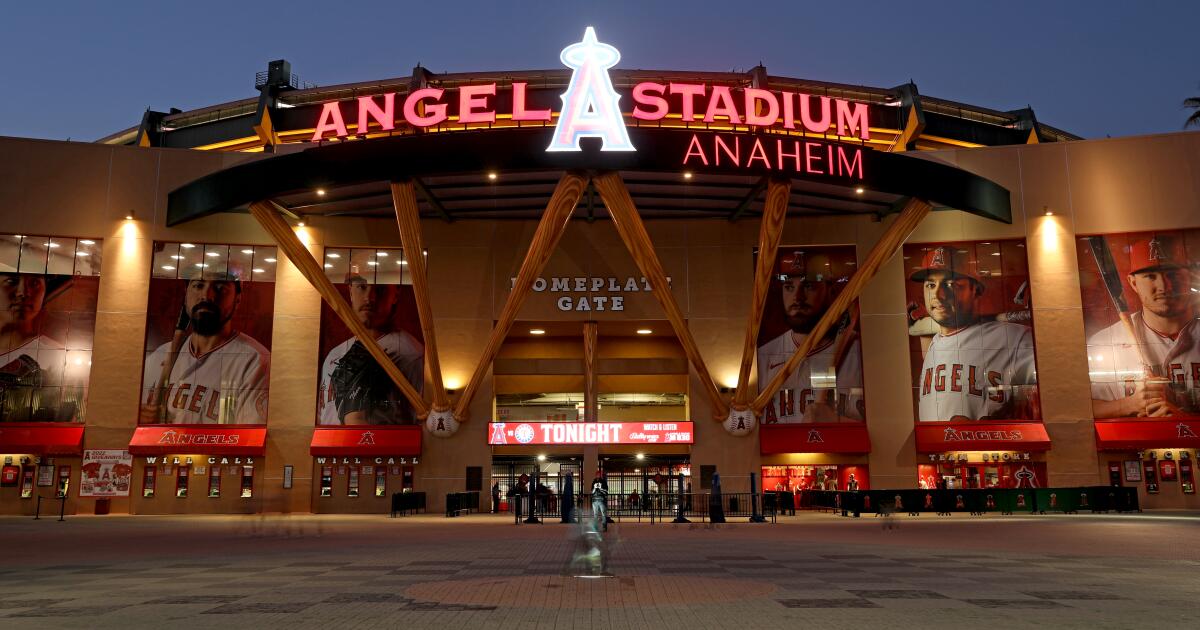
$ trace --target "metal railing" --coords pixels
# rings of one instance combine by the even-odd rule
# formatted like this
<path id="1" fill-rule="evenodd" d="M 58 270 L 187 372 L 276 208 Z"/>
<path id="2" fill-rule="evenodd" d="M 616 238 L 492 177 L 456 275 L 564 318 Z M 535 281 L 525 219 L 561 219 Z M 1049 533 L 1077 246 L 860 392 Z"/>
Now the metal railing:
<path id="1" fill-rule="evenodd" d="M 468 492 L 460 492 L 448 493 L 446 496 L 446 517 L 454 517 L 479 511 L 480 492 L 476 491 L 470 491 Z"/>
<path id="2" fill-rule="evenodd" d="M 422 492 L 408 492 L 406 493 L 393 493 L 391 500 L 391 509 L 390 516 L 393 518 L 400 514 L 415 514 L 426 510 L 426 493 Z"/>
<path id="3" fill-rule="evenodd" d="M 58 499 L 60 503 L 60 512 L 58 521 L 63 522 L 65 519 L 65 507 L 66 495 L 62 494 L 52 498 Z M 43 498 L 47 498 L 39 494 L 37 497 L 34 520 L 40 520 L 40 511 Z"/>
<path id="4" fill-rule="evenodd" d="M 615 522 L 672 523 L 681 516 L 688 521 L 708 522 L 713 514 L 712 495 L 708 493 L 662 494 L 653 493 L 645 495 L 639 493 L 617 494 L 609 493 L 605 502 L 609 518 Z M 778 511 L 774 500 L 764 498 L 763 494 L 741 493 L 723 493 L 720 497 L 720 514 L 727 520 L 733 518 L 751 518 L 759 514 L 773 523 L 777 522 Z M 533 504 L 534 512 L 530 514 L 530 497 L 526 495 L 515 495 L 508 498 L 509 509 L 516 523 L 541 522 L 541 519 L 559 519 L 561 514 L 560 497 L 554 495 L 537 497 Z M 576 521 L 592 513 L 591 494 L 577 494 L 575 498 Z"/>

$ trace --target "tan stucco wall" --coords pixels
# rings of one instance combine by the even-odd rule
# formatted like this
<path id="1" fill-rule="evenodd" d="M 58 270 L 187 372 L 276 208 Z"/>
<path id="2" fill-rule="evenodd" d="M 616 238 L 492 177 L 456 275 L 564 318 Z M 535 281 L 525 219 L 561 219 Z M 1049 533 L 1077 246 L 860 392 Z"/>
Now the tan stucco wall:
<path id="1" fill-rule="evenodd" d="M 1200 226 L 1200 132 L 1132 138 L 921 153 L 917 157 L 950 163 L 993 179 L 1012 191 L 1014 222 L 1007 226 L 955 211 L 935 212 L 908 242 L 1024 238 L 1028 245 L 1042 411 L 1054 446 L 1046 457 L 1051 485 L 1105 483 L 1108 459 L 1128 459 L 1132 454 L 1096 454 L 1093 433 L 1075 251 L 1076 234 Z M 85 446 L 89 448 L 125 448 L 136 424 L 138 388 L 141 376 L 151 246 L 155 239 L 272 244 L 248 215 L 226 214 L 171 228 L 165 226 L 166 193 L 200 176 L 252 158 L 242 155 L 0 138 L 0 232 L 105 238 Z M 448 387 L 459 390 L 469 377 L 535 229 L 534 222 L 426 221 L 423 225 L 441 361 Z M 758 221 L 650 221 L 648 227 L 701 352 L 719 386 L 734 386 L 747 313 Z M 256 463 L 256 499 L 266 509 L 309 510 L 313 501 L 314 462 L 308 451 L 315 405 L 320 304 L 316 294 L 281 255 L 276 283 L 268 450 Z M 807 457 L 805 461 L 869 464 L 872 488 L 914 486 L 916 465 L 902 261 L 895 258 L 870 283 L 860 304 L 871 455 Z M 493 381 L 489 376 L 471 404 L 471 419 L 450 440 L 427 437 L 415 480 L 436 510 L 445 492 L 463 489 L 466 466 L 489 467 L 486 424 L 492 413 Z M 690 419 L 697 423 L 692 465 L 718 465 L 729 491 L 741 489 L 760 464 L 757 436 L 730 438 L 714 419 L 693 371 L 688 379 Z M 609 221 L 571 223 L 545 275 L 640 276 Z M 887 224 L 863 218 L 789 219 L 782 241 L 785 245 L 854 244 L 861 260 Z M 394 221 L 314 217 L 305 229 L 312 252 L 326 246 L 400 246 Z M 652 322 L 666 331 L 660 309 L 648 292 L 627 295 L 625 312 L 561 313 L 550 295 L 532 297 L 519 319 L 539 322 L 627 319 Z M 160 479 L 159 498 L 140 500 L 140 460 L 133 482 L 135 498 L 113 502 L 114 512 L 244 511 L 245 503 L 232 499 L 208 500 L 198 491 L 189 500 L 164 499 L 170 480 Z M 562 346 L 540 351 L 516 344 L 502 355 L 508 358 L 580 358 L 583 354 Z M 1149 506 L 1197 505 L 1195 495 L 1183 497 L 1177 483 L 1163 483 L 1163 493 L 1146 501 Z M 602 347 L 601 358 L 643 358 L 635 343 L 627 340 Z M 27 507 L 7 488 L 0 490 L 0 513 L 22 512 Z M 506 375 L 494 383 L 508 392 L 529 385 Z M 294 489 L 282 490 L 283 465 L 295 466 Z M 615 376 L 601 386 L 618 392 L 629 386 Z M 70 509 L 90 512 L 93 503 L 72 498 Z M 677 348 L 664 346 L 656 356 L 681 357 Z"/>

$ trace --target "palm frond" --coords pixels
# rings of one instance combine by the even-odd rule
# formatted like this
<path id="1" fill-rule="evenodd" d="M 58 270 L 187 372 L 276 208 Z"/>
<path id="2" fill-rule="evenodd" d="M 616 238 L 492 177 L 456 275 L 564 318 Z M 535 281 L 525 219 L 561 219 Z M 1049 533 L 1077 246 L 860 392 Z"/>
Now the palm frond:
<path id="1" fill-rule="evenodd" d="M 1196 110 L 1198 111 L 1192 113 L 1185 122 L 1184 127 L 1185 129 L 1192 126 L 1200 126 L 1200 109 Z"/>

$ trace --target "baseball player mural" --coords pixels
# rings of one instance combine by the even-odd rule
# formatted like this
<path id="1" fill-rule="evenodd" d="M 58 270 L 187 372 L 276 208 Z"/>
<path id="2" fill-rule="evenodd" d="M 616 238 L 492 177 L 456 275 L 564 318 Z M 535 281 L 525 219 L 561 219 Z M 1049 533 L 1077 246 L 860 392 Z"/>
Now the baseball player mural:
<path id="1" fill-rule="evenodd" d="M 1023 243 L 1012 241 L 906 245 L 904 252 L 910 279 L 908 285 L 910 333 L 913 357 L 915 402 L 919 421 L 1006 420 L 1040 420 L 1027 271 Z"/>
<path id="2" fill-rule="evenodd" d="M 1195 417 L 1200 414 L 1200 333 L 1197 280 L 1200 267 L 1192 260 L 1200 257 L 1200 230 L 1172 232 L 1082 237 L 1078 251 L 1094 416 L 1098 418 L 1135 417 Z"/>
<path id="3" fill-rule="evenodd" d="M 94 331 L 98 278 L 65 274 L 19 273 L 0 272 L 0 422 L 82 422 L 91 362 L 90 356 Z"/>
<path id="4" fill-rule="evenodd" d="M 804 340 L 853 272 L 856 252 L 853 246 L 831 246 L 827 247 L 781 247 L 764 311 L 757 352 L 758 382 L 760 386 L 769 382 Z M 839 325 L 834 327 L 786 381 L 764 409 L 763 423 L 780 423 L 860 421 L 864 419 L 862 363 L 856 304 Z"/>
<path id="5" fill-rule="evenodd" d="M 140 423 L 199 424 L 259 424 L 266 423 L 270 367 L 269 343 L 273 311 L 274 282 L 249 279 L 251 270 L 239 261 L 227 260 L 228 246 L 205 246 L 202 261 L 191 265 L 168 265 L 176 277 L 155 277 L 151 279 L 149 316 L 140 413 Z"/>
<path id="6" fill-rule="evenodd" d="M 413 424 L 418 421 L 409 403 L 375 360 L 328 307 L 322 306 L 322 348 L 330 348 L 325 354 L 321 365 L 318 401 L 318 423 L 325 425 L 350 424 Z M 335 285 L 348 295 L 348 301 L 354 313 L 417 391 L 421 392 L 424 378 L 424 351 L 411 285 L 402 283 L 402 273 L 388 275 L 376 270 L 376 265 L 355 265 L 349 268 L 347 281 Z M 401 261 L 402 251 L 390 250 L 383 259 Z"/>

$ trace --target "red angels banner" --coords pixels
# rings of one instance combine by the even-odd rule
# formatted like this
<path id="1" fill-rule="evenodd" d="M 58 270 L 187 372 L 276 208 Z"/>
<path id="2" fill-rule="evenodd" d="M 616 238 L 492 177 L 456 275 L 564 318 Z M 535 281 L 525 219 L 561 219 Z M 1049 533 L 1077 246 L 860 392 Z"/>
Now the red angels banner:
<path id="1" fill-rule="evenodd" d="M 1041 421 L 1032 326 L 1032 297 L 1024 242 L 1020 240 L 930 243 L 906 245 L 903 250 L 905 270 L 914 405 L 920 422 L 971 421 Z"/>
<path id="2" fill-rule="evenodd" d="M 1081 236 L 1077 248 L 1093 412 L 1096 420 L 1120 418 L 1200 420 L 1200 324 L 1195 320 L 1200 312 L 1200 229 Z M 1173 440 L 1156 446 L 1178 446 Z M 1179 439 L 1191 437 L 1181 432 Z"/>
<path id="3" fill-rule="evenodd" d="M 132 470 L 132 456 L 128 450 L 85 450 L 81 466 L 81 479 L 79 496 L 84 497 L 128 497 L 130 491 Z"/>

